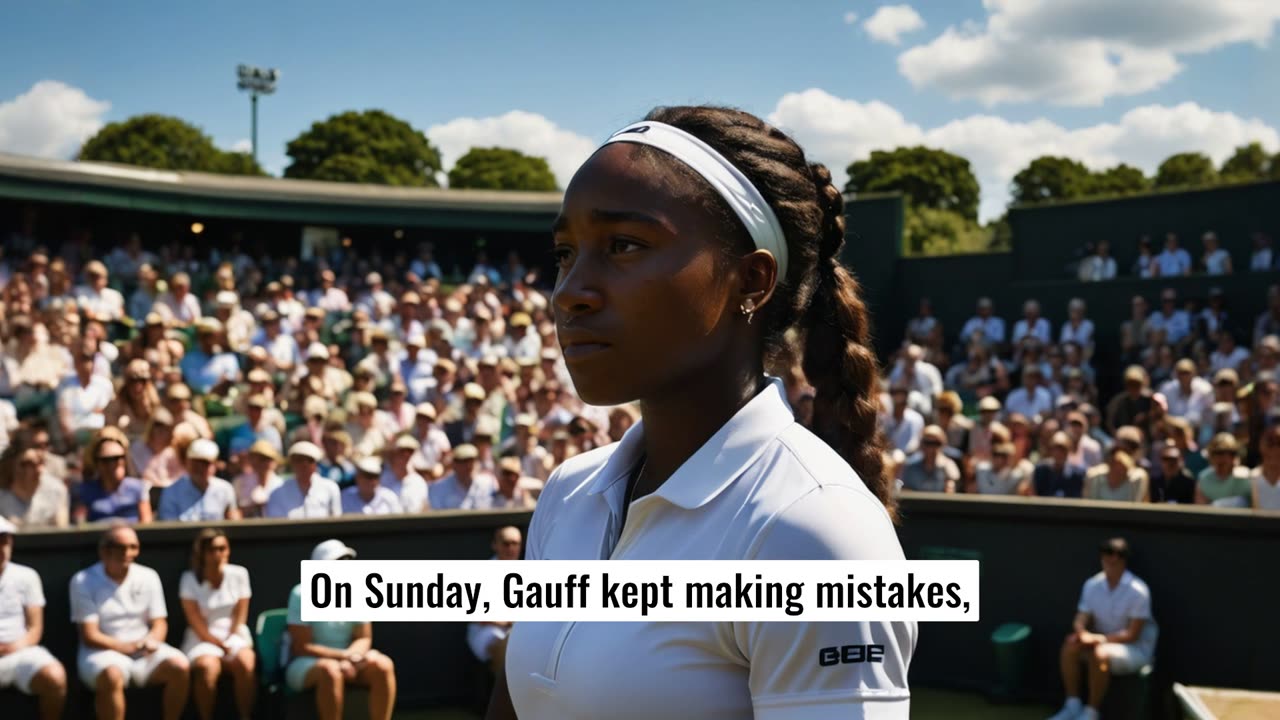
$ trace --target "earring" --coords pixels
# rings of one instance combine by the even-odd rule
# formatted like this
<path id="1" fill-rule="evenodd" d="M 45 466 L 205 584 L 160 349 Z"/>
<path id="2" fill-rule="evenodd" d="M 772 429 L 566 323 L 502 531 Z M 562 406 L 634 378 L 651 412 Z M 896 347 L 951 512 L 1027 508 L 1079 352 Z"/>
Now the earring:
<path id="1" fill-rule="evenodd" d="M 747 316 L 747 320 L 748 324 L 751 324 L 754 312 L 754 305 L 751 301 L 747 301 L 740 306 L 740 309 L 743 314 Z"/>

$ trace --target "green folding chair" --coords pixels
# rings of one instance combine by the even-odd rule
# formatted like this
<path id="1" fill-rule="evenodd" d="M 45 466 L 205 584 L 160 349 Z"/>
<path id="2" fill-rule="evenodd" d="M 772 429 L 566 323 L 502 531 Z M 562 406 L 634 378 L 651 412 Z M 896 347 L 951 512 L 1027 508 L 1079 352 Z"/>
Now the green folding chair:
<path id="1" fill-rule="evenodd" d="M 261 612 L 257 617 L 255 632 L 255 648 L 258 656 L 261 686 L 270 693 L 276 693 L 284 689 L 284 668 L 280 661 L 282 639 L 287 629 L 288 608 L 277 608 Z"/>

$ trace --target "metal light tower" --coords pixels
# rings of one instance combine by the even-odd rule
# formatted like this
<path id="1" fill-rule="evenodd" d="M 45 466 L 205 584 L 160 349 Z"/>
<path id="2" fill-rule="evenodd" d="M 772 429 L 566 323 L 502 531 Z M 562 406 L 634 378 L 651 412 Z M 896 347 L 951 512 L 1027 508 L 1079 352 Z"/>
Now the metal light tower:
<path id="1" fill-rule="evenodd" d="M 255 161 L 257 157 L 257 103 L 259 95 L 268 95 L 274 93 L 279 75 L 277 69 L 266 69 L 240 64 L 237 69 L 238 75 L 238 89 L 243 90 L 249 90 L 251 97 L 252 123 L 252 154 Z"/>

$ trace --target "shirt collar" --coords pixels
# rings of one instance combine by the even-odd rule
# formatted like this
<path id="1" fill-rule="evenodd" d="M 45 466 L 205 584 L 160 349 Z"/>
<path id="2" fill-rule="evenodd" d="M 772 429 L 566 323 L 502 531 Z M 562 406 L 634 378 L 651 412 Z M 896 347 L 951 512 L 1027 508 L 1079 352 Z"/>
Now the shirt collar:
<path id="1" fill-rule="evenodd" d="M 744 406 L 662 484 L 654 494 L 684 509 L 694 509 L 712 500 L 732 483 L 766 448 L 770 442 L 795 422 L 794 413 L 786 397 L 785 386 L 780 378 L 770 376 L 768 385 Z M 591 495 L 604 493 L 629 475 L 639 462 L 644 450 L 643 419 L 629 428 L 608 460 L 595 473 L 588 490 Z"/>

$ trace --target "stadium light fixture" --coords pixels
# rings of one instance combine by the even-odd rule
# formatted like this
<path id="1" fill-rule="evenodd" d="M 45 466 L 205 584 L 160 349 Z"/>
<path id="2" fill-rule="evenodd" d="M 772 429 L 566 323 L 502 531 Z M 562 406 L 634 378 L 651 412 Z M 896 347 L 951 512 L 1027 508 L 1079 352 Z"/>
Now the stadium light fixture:
<path id="1" fill-rule="evenodd" d="M 268 95 L 274 93 L 279 76 L 278 69 L 265 69 L 242 64 L 237 66 L 238 80 L 238 89 L 249 92 L 251 97 L 252 133 L 251 137 L 252 155 L 256 162 L 257 156 L 257 103 L 259 95 Z"/>
<path id="2" fill-rule="evenodd" d="M 198 235 L 202 233 L 205 228 L 203 223 L 197 222 L 193 222 L 190 227 L 190 231 L 194 234 Z"/>

